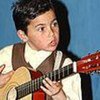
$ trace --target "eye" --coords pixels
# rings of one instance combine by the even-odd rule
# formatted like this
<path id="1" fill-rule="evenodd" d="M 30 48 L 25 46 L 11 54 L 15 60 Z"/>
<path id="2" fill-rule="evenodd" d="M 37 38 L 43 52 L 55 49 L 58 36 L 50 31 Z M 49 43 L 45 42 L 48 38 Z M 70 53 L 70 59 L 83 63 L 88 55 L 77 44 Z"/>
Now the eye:
<path id="1" fill-rule="evenodd" d="M 44 31 L 45 27 L 39 27 L 38 26 L 37 31 L 42 32 Z"/>
<path id="2" fill-rule="evenodd" d="M 58 27 L 58 21 L 56 20 L 54 20 L 52 24 L 53 27 Z"/>

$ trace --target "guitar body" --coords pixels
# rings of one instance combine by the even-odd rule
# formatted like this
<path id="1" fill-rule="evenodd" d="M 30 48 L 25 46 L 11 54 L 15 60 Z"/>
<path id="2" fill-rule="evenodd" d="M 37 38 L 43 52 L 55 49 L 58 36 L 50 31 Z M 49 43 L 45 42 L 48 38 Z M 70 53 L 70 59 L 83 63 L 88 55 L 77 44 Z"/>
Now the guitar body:
<path id="1" fill-rule="evenodd" d="M 32 100 L 46 100 L 46 96 L 44 92 L 40 89 L 38 91 L 34 92 L 32 96 Z M 30 72 L 32 80 L 39 78 L 39 77 L 43 75 L 39 72 L 37 72 L 30 70 Z"/>
<path id="2" fill-rule="evenodd" d="M 13 75 L 9 81 L 4 87 L 0 88 L 0 100 L 17 100 L 15 99 L 16 95 L 16 92 L 12 90 L 14 88 L 18 86 L 31 80 L 31 77 L 32 76 L 32 79 L 33 78 L 35 79 L 36 78 L 41 75 L 39 74 L 35 73 L 37 72 L 32 72 L 31 70 L 31 74 L 28 69 L 24 67 L 21 67 L 19 68 L 15 71 Z M 21 100 L 45 100 L 45 98 L 42 91 L 41 90 L 37 90 L 39 91 L 33 93 L 33 94 L 34 95 L 30 94 L 20 99 Z M 34 77 L 33 76 L 31 75 L 32 73 L 34 75 L 36 76 Z M 10 94 L 12 95 L 9 95 Z"/>

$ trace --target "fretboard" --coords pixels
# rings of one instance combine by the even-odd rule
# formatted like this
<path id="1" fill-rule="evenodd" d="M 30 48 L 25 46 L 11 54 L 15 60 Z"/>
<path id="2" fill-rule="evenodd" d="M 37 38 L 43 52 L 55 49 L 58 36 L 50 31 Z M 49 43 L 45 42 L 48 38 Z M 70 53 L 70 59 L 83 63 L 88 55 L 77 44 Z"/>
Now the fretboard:
<path id="1" fill-rule="evenodd" d="M 42 83 L 43 79 L 45 79 L 47 77 L 51 79 L 53 81 L 58 81 L 68 76 L 73 73 L 73 64 L 71 64 L 69 65 L 54 71 L 48 73 L 36 79 L 23 84 L 17 87 L 16 86 L 17 95 L 17 99 L 19 99 L 27 95 L 40 89 L 40 86 L 44 84 Z"/>

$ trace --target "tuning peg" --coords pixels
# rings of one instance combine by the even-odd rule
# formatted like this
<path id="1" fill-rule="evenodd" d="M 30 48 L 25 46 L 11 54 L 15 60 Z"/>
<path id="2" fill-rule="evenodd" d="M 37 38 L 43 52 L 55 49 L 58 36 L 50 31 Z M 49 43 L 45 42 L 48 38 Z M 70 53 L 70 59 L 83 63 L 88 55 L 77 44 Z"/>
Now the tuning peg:
<path id="1" fill-rule="evenodd" d="M 98 71 L 95 71 L 95 73 L 100 74 L 100 70 L 96 70 Z"/>

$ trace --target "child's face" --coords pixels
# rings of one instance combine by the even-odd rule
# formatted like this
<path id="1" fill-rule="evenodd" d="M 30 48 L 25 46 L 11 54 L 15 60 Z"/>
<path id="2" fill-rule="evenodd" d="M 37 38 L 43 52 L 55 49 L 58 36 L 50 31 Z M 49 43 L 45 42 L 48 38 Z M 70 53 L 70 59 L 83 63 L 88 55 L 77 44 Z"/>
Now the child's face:
<path id="1" fill-rule="evenodd" d="M 58 44 L 59 40 L 59 28 L 57 20 L 54 12 L 52 11 L 54 10 L 50 10 L 45 13 L 41 15 L 40 15 L 34 19 L 32 20 L 31 21 L 27 28 L 28 30 L 27 32 L 28 42 L 32 49 L 39 50 L 54 51 L 56 48 Z"/>

